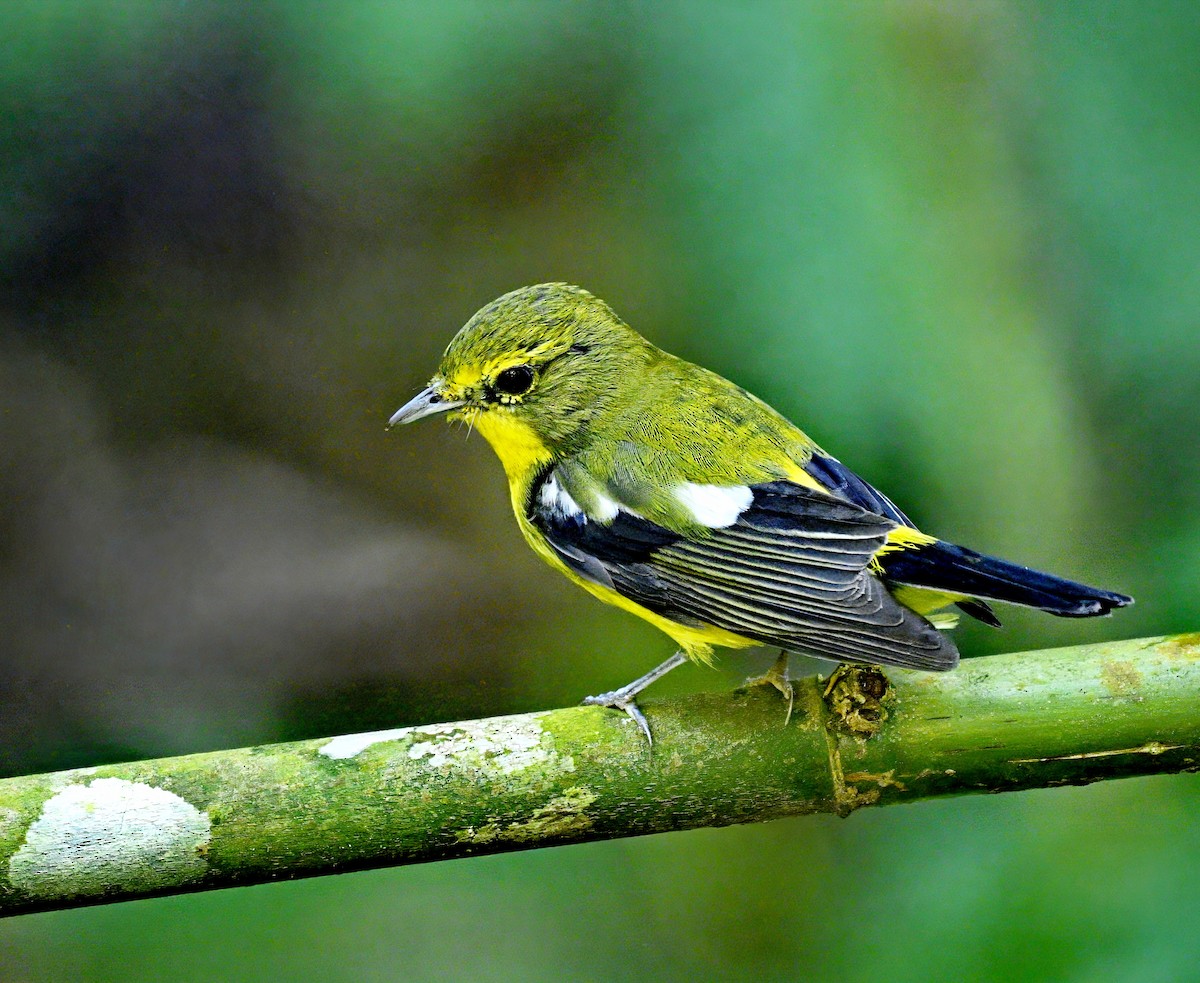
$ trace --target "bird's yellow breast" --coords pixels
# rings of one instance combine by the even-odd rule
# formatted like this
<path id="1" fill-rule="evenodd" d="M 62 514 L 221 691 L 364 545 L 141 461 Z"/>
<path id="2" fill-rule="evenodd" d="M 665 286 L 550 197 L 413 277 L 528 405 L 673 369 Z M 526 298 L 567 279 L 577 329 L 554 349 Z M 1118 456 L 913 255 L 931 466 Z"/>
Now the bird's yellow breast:
<path id="1" fill-rule="evenodd" d="M 463 415 L 468 423 L 486 439 L 497 455 L 508 477 L 514 497 L 514 506 L 520 515 L 524 508 L 524 496 L 535 477 L 552 459 L 552 452 L 542 439 L 526 424 L 511 414 L 501 410 L 477 411 Z M 518 502 L 516 496 L 519 484 L 522 500 Z"/>

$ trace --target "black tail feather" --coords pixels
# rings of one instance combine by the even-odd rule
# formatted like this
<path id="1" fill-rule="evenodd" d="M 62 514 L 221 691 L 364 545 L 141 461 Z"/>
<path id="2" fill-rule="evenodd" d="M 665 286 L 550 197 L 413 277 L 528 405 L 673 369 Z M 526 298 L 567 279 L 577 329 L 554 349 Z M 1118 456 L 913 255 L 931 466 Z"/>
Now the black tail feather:
<path id="1" fill-rule="evenodd" d="M 928 545 L 897 551 L 882 558 L 885 579 L 890 582 L 1034 607 L 1061 617 L 1088 617 L 1108 614 L 1112 610 L 1132 603 L 1133 599 L 1125 595 L 1096 588 L 1037 571 L 952 544 L 939 541 Z"/>
<path id="2" fill-rule="evenodd" d="M 983 601 L 976 599 L 969 599 L 957 602 L 956 606 L 963 612 L 989 626 L 995 628 L 1001 627 L 1001 622 L 990 606 Z"/>

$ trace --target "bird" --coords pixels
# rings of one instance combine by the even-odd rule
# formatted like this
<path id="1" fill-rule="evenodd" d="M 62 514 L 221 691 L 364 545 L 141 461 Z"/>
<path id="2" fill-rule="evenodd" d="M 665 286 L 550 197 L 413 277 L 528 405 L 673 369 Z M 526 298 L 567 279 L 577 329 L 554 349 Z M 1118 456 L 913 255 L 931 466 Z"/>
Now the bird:
<path id="1" fill-rule="evenodd" d="M 673 638 L 677 652 L 637 680 L 582 702 L 626 712 L 651 744 L 653 734 L 636 698 L 649 685 L 686 661 L 711 665 L 715 648 L 777 647 L 781 657 L 762 679 L 793 700 L 787 653 L 799 653 L 840 662 L 944 672 L 956 666 L 961 655 L 947 632 L 963 613 L 994 627 L 1001 625 L 989 602 L 1019 604 L 1064 617 L 1095 617 L 1132 603 L 1133 598 L 1013 564 L 925 534 L 892 502 L 761 399 L 720 375 L 657 348 L 619 318 L 607 304 L 581 287 L 554 281 L 516 289 L 483 306 L 452 338 L 430 383 L 389 418 L 388 429 L 440 413 L 465 423 L 492 446 L 506 473 L 513 511 L 523 537 L 543 561 L 601 600 L 639 616 Z"/>

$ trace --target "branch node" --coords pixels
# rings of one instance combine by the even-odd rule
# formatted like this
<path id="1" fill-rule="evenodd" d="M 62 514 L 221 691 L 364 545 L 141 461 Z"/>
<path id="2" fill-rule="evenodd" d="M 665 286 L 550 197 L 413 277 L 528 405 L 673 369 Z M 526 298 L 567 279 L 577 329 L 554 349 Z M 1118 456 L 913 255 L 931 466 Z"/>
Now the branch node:
<path id="1" fill-rule="evenodd" d="M 885 674 L 876 667 L 842 664 L 830 675 L 822 695 L 829 712 L 829 726 L 838 732 L 863 739 L 869 739 L 878 733 L 889 714 L 883 704 L 890 694 L 890 684 Z"/>

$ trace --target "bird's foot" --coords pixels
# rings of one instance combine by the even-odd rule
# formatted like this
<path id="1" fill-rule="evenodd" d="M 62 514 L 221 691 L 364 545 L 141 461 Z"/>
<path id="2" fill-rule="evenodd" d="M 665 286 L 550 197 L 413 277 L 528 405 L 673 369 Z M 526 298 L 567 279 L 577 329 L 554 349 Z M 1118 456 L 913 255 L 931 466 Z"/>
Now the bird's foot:
<path id="1" fill-rule="evenodd" d="M 636 702 L 637 690 L 627 686 L 616 690 L 594 696 L 589 696 L 582 700 L 582 705 L 606 707 L 623 711 L 634 720 L 644 735 L 648 745 L 653 746 L 653 740 L 649 726 L 645 716 Z"/>
<path id="2" fill-rule="evenodd" d="M 638 693 L 676 667 L 687 661 L 686 655 L 682 651 L 676 653 L 646 674 L 630 683 L 616 690 L 586 698 L 582 701 L 583 705 L 599 706 L 622 710 L 632 718 L 643 733 L 649 746 L 653 746 L 653 741 L 648 723 L 635 698 Z"/>
<path id="3" fill-rule="evenodd" d="M 784 723 L 786 727 L 793 713 L 795 697 L 795 687 L 787 675 L 788 655 L 787 651 L 781 651 L 779 656 L 767 672 L 762 675 L 748 678 L 743 685 L 747 688 L 757 686 L 773 686 L 788 702 L 788 708 Z"/>

